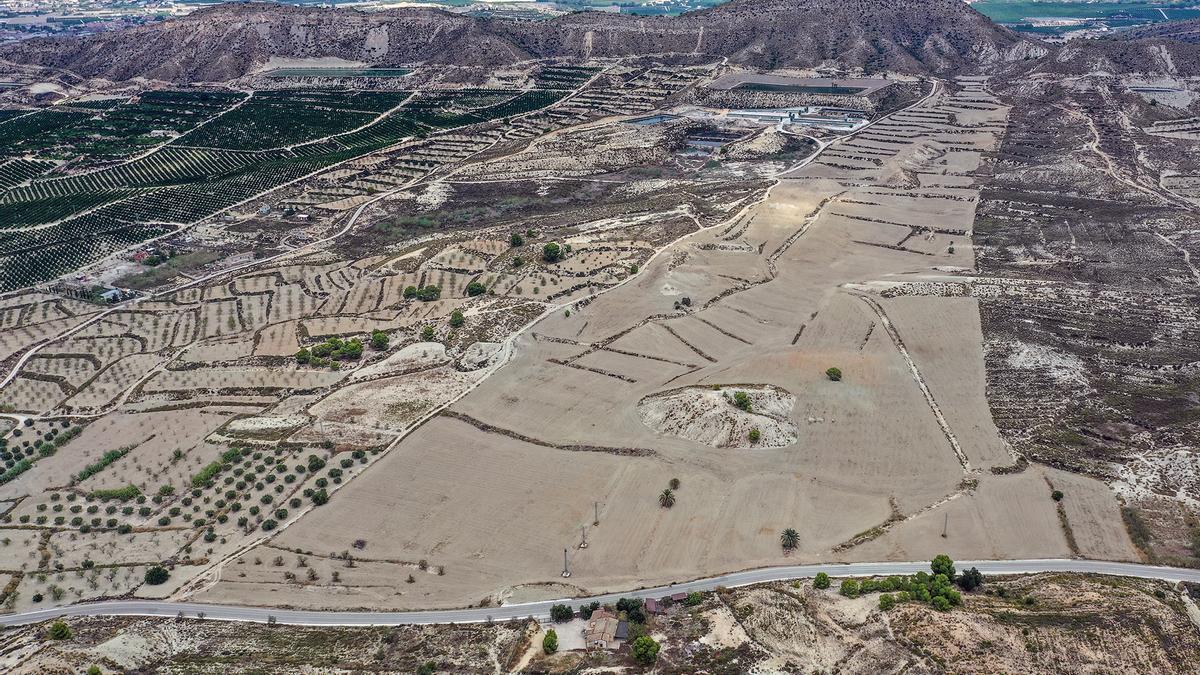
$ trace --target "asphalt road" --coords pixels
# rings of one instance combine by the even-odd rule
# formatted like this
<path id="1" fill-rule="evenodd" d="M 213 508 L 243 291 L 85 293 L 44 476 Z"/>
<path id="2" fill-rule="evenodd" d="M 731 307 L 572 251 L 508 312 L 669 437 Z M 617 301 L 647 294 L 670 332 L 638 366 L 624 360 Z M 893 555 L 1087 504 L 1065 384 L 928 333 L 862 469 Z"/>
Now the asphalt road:
<path id="1" fill-rule="evenodd" d="M 834 577 L 909 574 L 929 569 L 929 562 L 883 562 L 873 563 L 829 564 L 762 568 L 665 586 L 577 599 L 546 601 L 490 608 L 401 612 L 348 612 L 314 611 L 146 600 L 112 601 L 58 607 L 0 616 L 0 626 L 24 625 L 66 616 L 120 616 L 203 617 L 207 619 L 266 623 L 273 619 L 278 624 L 342 626 L 465 623 L 508 620 L 529 617 L 546 619 L 553 604 L 564 602 L 573 606 L 586 601 L 612 602 L 621 597 L 659 597 L 670 593 L 713 590 L 719 586 L 734 587 L 758 583 L 811 577 L 822 570 Z M 955 561 L 958 570 L 976 567 L 985 574 L 1018 574 L 1042 572 L 1066 572 L 1091 573 L 1200 583 L 1200 570 L 1102 561 L 1060 559 L 999 561 Z"/>

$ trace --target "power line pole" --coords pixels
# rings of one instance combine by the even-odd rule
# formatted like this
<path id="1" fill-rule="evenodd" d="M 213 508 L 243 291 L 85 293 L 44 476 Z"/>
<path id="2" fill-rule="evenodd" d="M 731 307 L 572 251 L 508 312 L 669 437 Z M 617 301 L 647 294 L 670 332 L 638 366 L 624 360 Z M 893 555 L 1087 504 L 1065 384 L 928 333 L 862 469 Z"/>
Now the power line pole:
<path id="1" fill-rule="evenodd" d="M 948 520 L 948 512 L 944 514 L 944 524 L 943 531 L 941 535 L 942 538 L 947 538 Z"/>
<path id="2" fill-rule="evenodd" d="M 561 576 L 564 578 L 567 578 L 571 576 L 568 565 L 568 549 L 564 548 L 563 552 L 564 560 L 564 566 L 563 571 Z"/>
<path id="3" fill-rule="evenodd" d="M 580 549 L 587 549 L 588 545 L 586 538 L 586 530 L 584 525 L 581 525 L 581 542 L 579 546 Z"/>
<path id="4" fill-rule="evenodd" d="M 594 520 L 593 525 L 598 527 L 599 523 L 599 519 L 598 510 L 599 502 L 594 500 Z"/>

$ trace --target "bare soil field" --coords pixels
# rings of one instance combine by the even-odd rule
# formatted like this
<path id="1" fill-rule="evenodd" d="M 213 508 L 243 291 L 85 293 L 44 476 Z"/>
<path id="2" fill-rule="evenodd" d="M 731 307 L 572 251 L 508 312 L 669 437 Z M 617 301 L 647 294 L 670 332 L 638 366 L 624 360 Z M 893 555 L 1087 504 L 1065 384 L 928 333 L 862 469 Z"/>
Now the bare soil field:
<path id="1" fill-rule="evenodd" d="M 1155 548 L 1186 556 L 1184 530 L 1150 544 L 1160 522 L 1195 522 L 1189 490 L 1187 389 L 1164 390 L 1153 377 L 1185 382 L 1189 371 L 1128 366 L 1168 395 L 1175 413 L 1161 414 L 1141 397 L 1139 424 L 1169 423 L 1179 434 L 1140 447 L 1140 463 L 1113 464 L 1115 450 L 1074 463 L 1035 463 L 1071 445 L 1104 446 L 1133 427 L 1056 428 L 1011 413 L 1063 408 L 1101 391 L 1092 357 L 1053 328 L 996 318 L 1032 302 L 1031 320 L 1060 315 L 1054 303 L 1119 303 L 1063 273 L 1051 280 L 1021 278 L 1044 253 L 1000 227 L 1025 221 L 991 186 L 999 166 L 1012 184 L 1011 109 L 985 80 L 868 82 L 873 121 L 858 131 L 721 128 L 681 92 L 718 69 L 605 64 L 606 75 L 550 107 L 424 134 L 295 182 L 161 241 L 213 261 L 111 306 L 31 290 L 0 299 L 0 411 L 4 416 L 0 496 L 6 503 L 0 573 L 16 581 L 0 601 L 19 608 L 99 597 L 154 597 L 331 608 L 423 608 L 487 604 L 622 589 L 792 561 L 913 560 L 947 551 L 961 558 L 1081 556 L 1131 560 Z M 735 650 L 754 634 L 732 608 L 709 607 L 711 621 L 727 626 L 709 641 Z M 1144 291 L 1145 300 L 1173 310 L 1161 339 L 1188 341 L 1189 302 Z M 154 562 L 170 568 L 167 584 L 143 585 L 140 575 Z M 836 610 L 863 626 L 872 608 L 859 601 Z M 1073 316 L 1069 325 L 1104 332 L 1103 318 Z M 770 75 L 762 86 L 826 86 Z M 1124 343 L 1141 350 L 1152 335 L 1129 329 Z M 1187 278 L 1183 255 L 1163 278 Z M 1108 152 L 1097 139 L 1089 151 L 1093 165 Z M 780 546 L 787 528 L 799 534 L 796 548 Z M 887 98 L 920 91 L 907 108 Z M 1121 346 L 1108 345 L 1103 358 L 1119 360 Z M 563 549 L 572 575 L 562 586 Z"/>
<path id="2" fill-rule="evenodd" d="M 783 562 L 778 533 L 791 526 L 801 534 L 793 559 L 920 559 L 950 545 L 963 557 L 1058 557 L 1085 550 L 1098 557 L 1128 558 L 1129 539 L 1107 525 L 1118 507 L 1114 493 L 1100 481 L 1075 482 L 1076 502 L 1062 520 L 1040 469 L 1005 474 L 1019 466 L 990 419 L 984 383 L 982 336 L 975 301 L 965 298 L 894 298 L 883 294 L 890 282 L 941 278 L 948 270 L 972 267 L 971 233 L 982 159 L 1001 139 L 1006 110 L 971 82 L 954 92 L 944 89 L 914 109 L 899 112 L 826 152 L 804 168 L 788 173 L 764 201 L 664 249 L 641 273 L 603 295 L 550 314 L 515 341 L 515 357 L 436 418 L 400 442 L 351 489 L 336 492 L 328 507 L 307 514 L 276 538 L 281 546 L 303 549 L 321 541 L 365 539 L 381 559 L 428 559 L 454 578 L 453 588 L 391 597 L 388 606 L 415 607 L 495 601 L 513 587 L 552 581 L 561 570 L 561 549 L 570 548 L 571 583 L 590 592 Z M 257 592 L 223 572 L 221 580 L 196 597 L 220 599 Z M 748 442 L 756 393 L 773 429 L 760 419 L 760 446 Z M 750 415 L 723 398 L 741 387 L 750 393 Z M 954 188 L 922 188 L 926 176 L 954 179 Z M 680 480 L 669 509 L 658 498 L 673 478 Z M 767 391 L 786 391 L 788 402 L 762 399 Z M 322 607 L 338 597 L 317 588 Z M 686 408 L 677 405 L 678 392 L 691 392 Z M 583 527 L 590 546 L 577 548 Z M 562 284 L 547 274 L 547 289 Z"/>

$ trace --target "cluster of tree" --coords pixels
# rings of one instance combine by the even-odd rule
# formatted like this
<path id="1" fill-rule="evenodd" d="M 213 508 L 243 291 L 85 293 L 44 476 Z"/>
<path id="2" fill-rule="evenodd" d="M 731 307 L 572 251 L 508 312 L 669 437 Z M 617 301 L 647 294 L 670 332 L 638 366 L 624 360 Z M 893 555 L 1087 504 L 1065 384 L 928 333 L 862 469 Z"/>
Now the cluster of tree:
<path id="1" fill-rule="evenodd" d="M 556 262 L 562 259 L 572 252 L 573 248 L 570 244 L 563 246 L 553 242 L 544 245 L 542 256 L 544 261 L 551 263 Z"/>
<path id="2" fill-rule="evenodd" d="M 474 297 L 486 293 L 487 288 L 482 282 L 473 281 L 467 285 L 466 291 L 468 296 Z"/>
<path id="3" fill-rule="evenodd" d="M 311 348 L 302 348 L 296 354 L 297 363 L 318 366 L 335 365 L 334 362 L 340 360 L 356 360 L 362 356 L 364 346 L 362 341 L 358 338 L 347 340 L 333 337 L 320 344 L 316 345 Z"/>
<path id="4" fill-rule="evenodd" d="M 435 285 L 429 285 L 421 288 L 414 286 L 409 286 L 404 289 L 403 296 L 406 300 L 415 298 L 422 301 L 432 301 L 440 299 L 440 287 Z"/>
<path id="5" fill-rule="evenodd" d="M 659 494 L 659 498 L 660 506 L 664 508 L 669 508 L 673 507 L 676 501 L 675 491 L 679 489 L 681 483 L 678 478 L 672 478 L 669 482 L 669 486 Z"/>
<path id="6" fill-rule="evenodd" d="M 922 571 L 912 576 L 901 576 L 862 580 L 848 579 L 842 582 L 839 591 L 844 596 L 854 598 L 867 593 L 880 592 L 879 607 L 886 611 L 900 603 L 913 601 L 926 603 L 943 612 L 961 604 L 962 596 L 955 584 L 964 591 L 973 591 L 984 584 L 984 576 L 974 567 L 957 576 L 953 561 L 944 554 L 940 554 L 931 561 L 931 573 Z M 814 588 L 829 588 L 829 577 L 823 573 L 819 573 L 814 581 Z"/>

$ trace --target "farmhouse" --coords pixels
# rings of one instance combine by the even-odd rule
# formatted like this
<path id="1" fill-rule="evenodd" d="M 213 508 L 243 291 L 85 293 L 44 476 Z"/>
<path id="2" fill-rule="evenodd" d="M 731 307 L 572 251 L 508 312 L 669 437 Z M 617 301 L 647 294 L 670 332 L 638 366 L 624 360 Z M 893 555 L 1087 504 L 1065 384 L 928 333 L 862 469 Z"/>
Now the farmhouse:
<path id="1" fill-rule="evenodd" d="M 585 645 L 589 649 L 605 649 L 614 648 L 618 645 L 616 636 L 620 623 L 616 615 L 611 611 L 602 607 L 594 612 L 583 631 Z"/>

